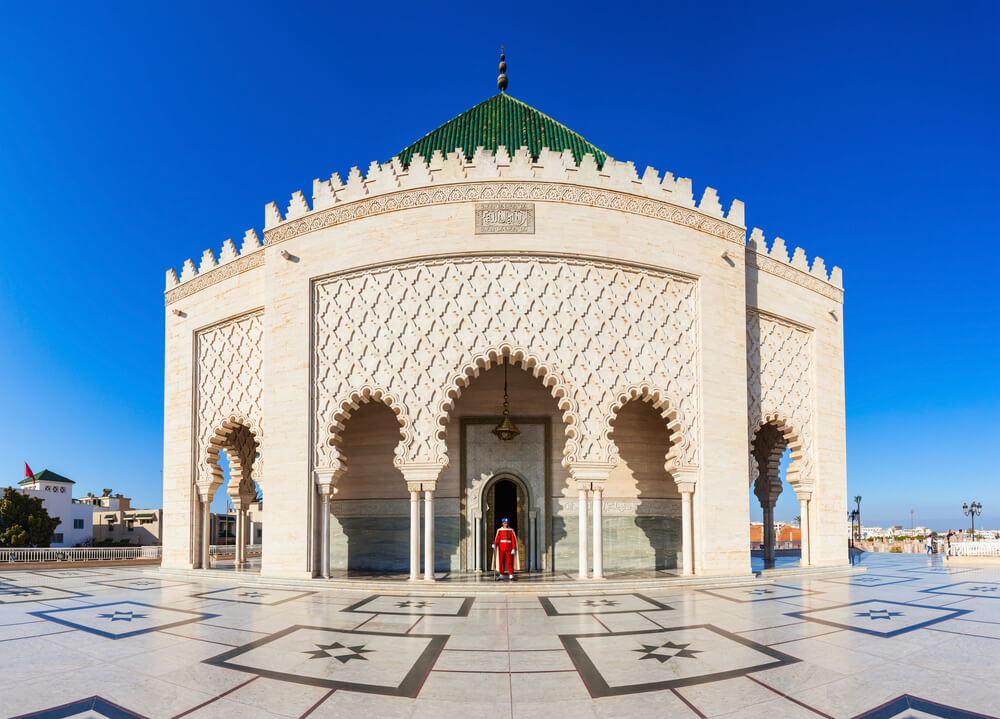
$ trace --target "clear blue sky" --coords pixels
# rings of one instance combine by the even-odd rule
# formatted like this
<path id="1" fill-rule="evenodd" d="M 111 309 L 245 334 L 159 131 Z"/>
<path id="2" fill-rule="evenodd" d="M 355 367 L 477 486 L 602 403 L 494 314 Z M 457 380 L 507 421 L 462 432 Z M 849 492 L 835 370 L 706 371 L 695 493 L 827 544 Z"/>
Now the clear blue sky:
<path id="1" fill-rule="evenodd" d="M 1000 527 L 1000 321 L 998 317 L 998 42 L 1000 3 L 651 3 L 644 5 L 479 3 L 439 14 L 435 5 L 370 3 L 279 4 L 275 3 L 7 3 L 0 33 L 0 215 L 3 219 L 0 273 L 0 466 L 12 483 L 21 478 L 23 461 L 75 478 L 78 493 L 112 487 L 149 506 L 161 504 L 163 272 L 263 223 L 263 206 L 328 175 L 389 157 L 414 139 L 494 92 L 498 46 L 507 45 L 511 94 L 564 122 L 615 157 L 693 178 L 696 190 L 716 186 L 726 208 L 734 196 L 747 202 L 747 221 L 845 269 L 849 495 L 862 494 L 865 523 L 908 523 L 911 507 L 919 521 L 940 529 L 962 525 L 961 503 L 975 499 L 984 503 L 983 525 Z M 787 490 L 777 518 L 798 514 Z"/>

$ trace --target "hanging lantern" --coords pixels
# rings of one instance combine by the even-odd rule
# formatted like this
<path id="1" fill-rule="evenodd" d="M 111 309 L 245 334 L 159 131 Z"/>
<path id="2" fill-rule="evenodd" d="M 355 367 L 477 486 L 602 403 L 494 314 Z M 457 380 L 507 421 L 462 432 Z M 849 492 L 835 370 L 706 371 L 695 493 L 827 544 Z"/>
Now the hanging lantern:
<path id="1" fill-rule="evenodd" d="M 505 356 L 504 361 L 504 389 L 503 416 L 501 422 L 493 429 L 493 433 L 500 441 L 508 441 L 513 439 L 520 434 L 519 430 L 510 418 L 509 411 L 509 401 L 507 389 L 507 365 Z"/>

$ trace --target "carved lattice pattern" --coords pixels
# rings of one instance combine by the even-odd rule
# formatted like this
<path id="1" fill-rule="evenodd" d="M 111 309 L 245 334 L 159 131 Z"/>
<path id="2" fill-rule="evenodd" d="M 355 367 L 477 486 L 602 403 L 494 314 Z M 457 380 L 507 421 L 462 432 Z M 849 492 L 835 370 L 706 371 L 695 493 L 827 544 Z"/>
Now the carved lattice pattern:
<path id="1" fill-rule="evenodd" d="M 226 450 L 231 464 L 239 465 L 244 485 L 248 479 L 248 462 L 253 465 L 251 477 L 259 483 L 261 479 L 261 459 L 254 456 L 261 443 L 262 409 L 263 313 L 255 312 L 216 325 L 197 333 L 197 392 L 198 484 L 204 490 L 214 491 L 222 482 L 222 474 L 217 462 L 219 450 Z M 249 437 L 254 439 L 254 447 L 249 445 Z"/>
<path id="2" fill-rule="evenodd" d="M 788 469 L 787 479 L 793 486 L 810 484 L 814 478 L 813 466 L 814 408 L 812 369 L 812 333 L 804 328 L 755 312 L 749 312 L 747 316 L 748 395 L 750 442 L 752 473 L 757 474 L 754 439 L 763 424 L 771 423 L 784 435 L 791 452 L 792 462 Z"/>
<path id="3" fill-rule="evenodd" d="M 359 402 L 372 398 L 388 403 L 398 415 L 404 438 L 397 449 L 396 462 L 447 463 L 442 429 L 454 400 L 468 380 L 505 353 L 537 375 L 559 400 L 568 426 L 564 461 L 617 462 L 617 450 L 608 436 L 613 415 L 624 399 L 642 393 L 657 397 L 656 404 L 678 429 L 676 465 L 698 465 L 697 284 L 689 278 L 617 264 L 531 256 L 466 257 L 407 263 L 331 277 L 315 284 L 315 467 L 338 468 L 341 462 L 335 443 L 343 420 Z"/>

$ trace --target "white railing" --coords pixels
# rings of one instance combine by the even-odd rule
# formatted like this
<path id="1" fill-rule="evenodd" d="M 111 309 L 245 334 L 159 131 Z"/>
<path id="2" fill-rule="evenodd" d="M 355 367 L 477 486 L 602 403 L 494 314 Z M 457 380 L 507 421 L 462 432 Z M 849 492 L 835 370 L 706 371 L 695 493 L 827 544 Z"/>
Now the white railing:
<path id="1" fill-rule="evenodd" d="M 226 544 L 218 545 L 214 544 L 210 546 L 210 556 L 229 555 L 235 555 L 236 549 L 235 544 Z M 247 555 L 260 554 L 262 546 L 261 544 L 251 544 L 247 546 Z"/>
<path id="2" fill-rule="evenodd" d="M 76 561 L 99 561 L 149 559 L 156 559 L 161 557 L 161 546 L 132 546 L 128 547 L 61 548 L 0 548 L 0 563 L 7 562 L 53 562 Z"/>
<path id="3" fill-rule="evenodd" d="M 1000 541 L 978 541 L 976 542 L 953 542 L 950 546 L 948 553 L 951 556 L 1000 556 Z"/>

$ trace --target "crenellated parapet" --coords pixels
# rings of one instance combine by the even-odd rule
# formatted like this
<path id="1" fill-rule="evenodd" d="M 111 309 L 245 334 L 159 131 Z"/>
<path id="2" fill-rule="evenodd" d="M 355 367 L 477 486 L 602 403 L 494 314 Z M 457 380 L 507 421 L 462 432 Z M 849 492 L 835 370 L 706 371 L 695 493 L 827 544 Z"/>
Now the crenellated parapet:
<path id="1" fill-rule="evenodd" d="M 406 167 L 397 157 L 385 163 L 372 162 L 364 176 L 357 167 L 351 169 L 346 182 L 335 172 L 328 180 L 314 179 L 311 208 L 302 190 L 294 193 L 283 214 L 276 202 L 268 203 L 265 212 L 265 228 L 266 244 L 272 244 L 271 231 L 286 223 L 302 218 L 312 213 L 371 198 L 413 189 L 489 180 L 552 182 L 616 191 L 692 209 L 707 217 L 721 220 L 730 225 L 743 226 L 743 202 L 734 199 L 728 213 L 724 212 L 715 189 L 705 188 L 700 201 L 695 202 L 690 178 L 675 178 L 668 172 L 662 176 L 653 168 L 647 166 L 641 178 L 632 162 L 621 162 L 608 157 L 600 167 L 592 154 L 585 154 L 578 164 L 569 150 L 558 152 L 543 148 L 536 158 L 531 156 L 527 147 L 518 148 L 512 154 L 503 145 L 493 152 L 480 147 L 468 155 L 462 147 L 446 154 L 437 149 L 429 159 L 415 153 Z M 391 209 L 403 209 L 411 204 L 405 203 Z M 287 233 L 280 233 L 280 239 L 288 239 Z"/>
<path id="2" fill-rule="evenodd" d="M 785 239 L 776 236 L 768 249 L 763 230 L 754 227 L 746 241 L 748 265 L 802 284 L 832 299 L 843 302 L 843 281 L 841 268 L 835 265 L 828 274 L 823 257 L 816 256 L 810 265 L 804 249 L 796 246 L 790 258 Z"/>

